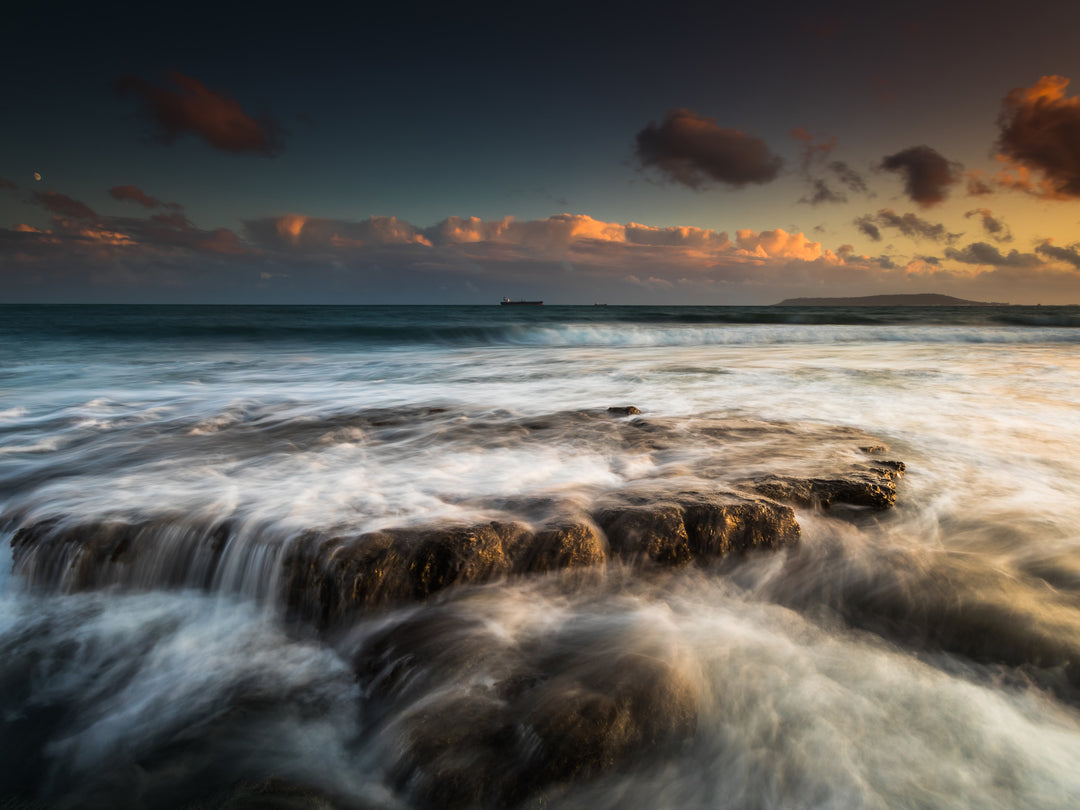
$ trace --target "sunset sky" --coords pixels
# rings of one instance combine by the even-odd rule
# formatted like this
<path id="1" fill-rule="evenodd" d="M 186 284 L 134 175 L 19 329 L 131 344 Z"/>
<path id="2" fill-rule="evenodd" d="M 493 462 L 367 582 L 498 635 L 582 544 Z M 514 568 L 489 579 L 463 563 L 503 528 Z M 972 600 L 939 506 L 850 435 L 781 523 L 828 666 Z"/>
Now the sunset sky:
<path id="1" fill-rule="evenodd" d="M 0 25 L 0 60 L 5 68 L 0 143 L 0 301 L 206 303 L 496 303 L 500 297 L 539 297 L 550 303 L 770 304 L 787 297 L 932 292 L 1010 303 L 1080 304 L 1080 3 L 1055 0 L 1037 5 L 1007 2 L 757 4 L 689 3 L 356 3 L 351 10 L 214 5 L 23 4 Z"/>

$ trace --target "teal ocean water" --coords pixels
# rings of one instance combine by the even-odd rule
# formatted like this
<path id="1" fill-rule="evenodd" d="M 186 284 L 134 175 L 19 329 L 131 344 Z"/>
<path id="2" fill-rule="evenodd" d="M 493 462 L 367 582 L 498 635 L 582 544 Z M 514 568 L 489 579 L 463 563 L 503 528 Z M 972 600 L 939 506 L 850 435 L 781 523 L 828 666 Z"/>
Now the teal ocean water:
<path id="1" fill-rule="evenodd" d="M 30 807 L 533 807 L 648 808 L 931 807 L 1070 808 L 1080 804 L 1080 307 L 494 307 L 0 307 L 0 800 Z M 628 491 L 643 502 L 780 475 L 809 477 L 864 463 L 867 449 L 907 466 L 889 510 L 795 504 L 799 544 L 730 559 L 673 566 L 611 558 L 586 570 L 501 574 L 413 599 L 366 603 L 327 627 L 289 611 L 289 555 L 311 538 L 513 522 L 538 530 L 562 518 L 598 522 L 594 504 Z"/>

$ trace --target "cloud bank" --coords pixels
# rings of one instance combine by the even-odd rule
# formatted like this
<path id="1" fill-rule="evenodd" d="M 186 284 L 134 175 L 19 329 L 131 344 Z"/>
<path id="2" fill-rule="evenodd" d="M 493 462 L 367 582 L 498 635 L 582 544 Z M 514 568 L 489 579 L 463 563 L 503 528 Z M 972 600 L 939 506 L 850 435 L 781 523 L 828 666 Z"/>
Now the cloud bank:
<path id="1" fill-rule="evenodd" d="M 602 300 L 631 303 L 762 303 L 842 289 L 848 294 L 939 290 L 983 300 L 1005 300 L 1007 284 L 1030 291 L 1075 288 L 1080 280 L 1080 249 L 1043 242 L 1034 253 L 1004 252 L 984 241 L 945 250 L 943 256 L 861 255 L 848 244 L 830 247 L 806 234 L 778 228 L 722 230 L 689 226 L 610 222 L 581 213 L 564 213 L 533 220 L 450 216 L 426 228 L 390 215 L 351 220 L 286 213 L 248 219 L 239 230 L 198 227 L 176 206 L 171 208 L 136 187 L 116 186 L 110 196 L 137 204 L 145 216 L 104 216 L 77 199 L 52 190 L 35 194 L 32 203 L 50 218 L 47 228 L 23 223 L 0 231 L 0 279 L 12 300 L 56 300 L 57 291 L 68 292 L 77 300 L 127 300 L 361 303 L 494 301 L 506 294 L 543 297 L 550 302 Z M 884 209 L 855 221 L 868 234 L 890 231 L 948 244 L 958 236 L 916 216 Z M 970 215 L 994 218 L 976 209 Z"/>

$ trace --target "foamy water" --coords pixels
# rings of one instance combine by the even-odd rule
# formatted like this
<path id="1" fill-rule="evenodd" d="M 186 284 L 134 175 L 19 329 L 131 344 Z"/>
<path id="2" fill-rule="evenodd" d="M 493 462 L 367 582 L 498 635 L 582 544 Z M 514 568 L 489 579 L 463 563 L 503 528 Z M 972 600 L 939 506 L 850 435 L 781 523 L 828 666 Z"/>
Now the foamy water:
<path id="1" fill-rule="evenodd" d="M 154 524 L 155 554 L 102 572 L 89 593 L 40 555 L 0 565 L 0 691 L 5 721 L 0 795 L 58 806 L 217 806 L 270 776 L 317 791 L 334 806 L 399 807 L 546 802 L 559 807 L 1075 807 L 1080 798 L 1080 359 L 1080 317 L 1070 308 L 1013 308 L 945 313 L 546 307 L 538 314 L 488 308 L 13 310 L 0 335 L 0 499 L 5 534 L 49 520 L 76 527 L 119 521 Z M 907 467 L 894 509 L 870 517 L 797 510 L 803 541 L 793 549 L 714 568 L 643 572 L 616 563 L 583 579 L 556 574 L 453 589 L 425 604 L 386 607 L 326 636 L 285 619 L 279 599 L 281 556 L 299 534 L 523 518 L 521 503 L 582 504 L 606 492 L 670 481 L 698 489 L 768 472 L 811 474 L 824 461 L 844 461 L 847 435 L 886 445 Z M 658 668 L 656 715 L 693 718 L 659 730 L 614 766 L 518 789 L 546 767 L 529 741 L 553 705 L 612 686 L 612 661 Z M 664 446 L 627 442 L 605 409 L 629 404 L 667 432 Z M 454 762 L 436 757 L 415 729 L 454 726 Z M 431 764 L 499 787 L 452 795 Z M 209 561 L 192 550 L 205 532 L 221 527 L 225 551 Z M 695 431 L 749 426 L 753 437 L 703 444 Z M 538 683 L 519 695 L 499 684 Z"/>

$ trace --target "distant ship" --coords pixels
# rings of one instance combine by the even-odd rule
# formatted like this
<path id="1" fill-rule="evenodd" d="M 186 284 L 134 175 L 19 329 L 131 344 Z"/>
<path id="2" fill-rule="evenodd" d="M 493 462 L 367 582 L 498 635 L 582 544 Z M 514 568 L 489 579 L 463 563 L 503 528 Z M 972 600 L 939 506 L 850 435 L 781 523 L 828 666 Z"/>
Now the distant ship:
<path id="1" fill-rule="evenodd" d="M 502 305 L 542 305 L 544 301 L 540 300 L 531 301 L 529 300 L 512 300 L 508 298 L 503 298 L 500 303 Z"/>

